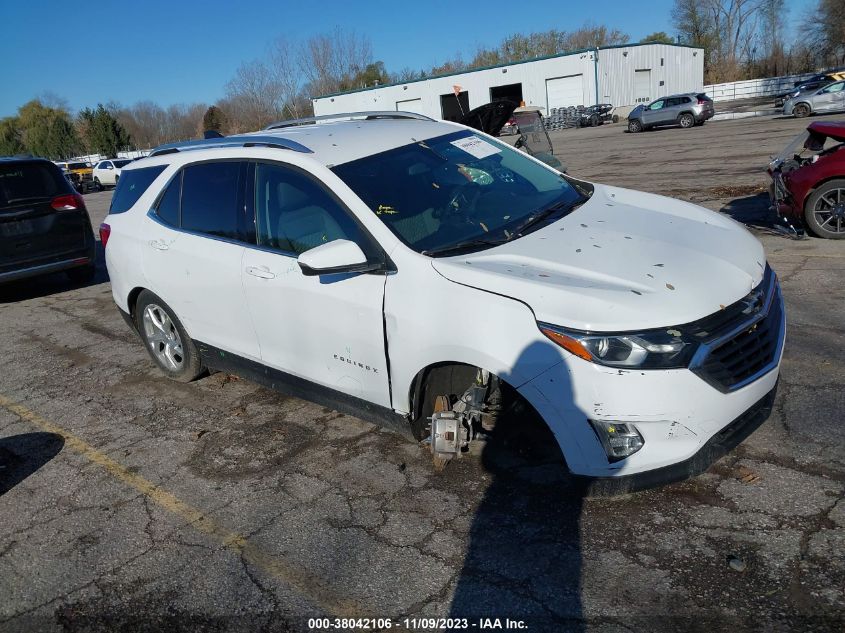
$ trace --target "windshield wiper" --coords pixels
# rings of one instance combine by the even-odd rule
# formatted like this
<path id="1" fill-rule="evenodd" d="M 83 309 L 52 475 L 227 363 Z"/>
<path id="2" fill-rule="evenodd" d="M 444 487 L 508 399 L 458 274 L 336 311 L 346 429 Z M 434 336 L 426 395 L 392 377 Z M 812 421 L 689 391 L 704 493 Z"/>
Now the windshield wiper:
<path id="1" fill-rule="evenodd" d="M 480 246 L 495 246 L 509 241 L 508 238 L 476 238 L 451 245 L 422 251 L 421 254 L 429 256 L 438 256 L 447 254 L 454 254 L 473 249 Z"/>
<path id="2" fill-rule="evenodd" d="M 521 225 L 515 228 L 511 233 L 510 239 L 514 239 L 524 234 L 529 229 L 539 224 L 557 212 L 563 210 L 568 212 L 574 209 L 576 205 L 583 202 L 583 200 L 572 202 L 562 202 L 555 204 L 532 215 Z"/>

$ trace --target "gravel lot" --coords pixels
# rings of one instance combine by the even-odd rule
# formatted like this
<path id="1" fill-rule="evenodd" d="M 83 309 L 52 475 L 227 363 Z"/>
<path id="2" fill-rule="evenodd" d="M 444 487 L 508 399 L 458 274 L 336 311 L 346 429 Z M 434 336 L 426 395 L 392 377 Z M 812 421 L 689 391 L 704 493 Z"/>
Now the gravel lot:
<path id="1" fill-rule="evenodd" d="M 786 294 L 789 333 L 775 413 L 755 434 L 701 477 L 660 489 L 613 498 L 583 498 L 559 467 L 509 453 L 476 455 L 435 474 L 423 449 L 368 423 L 219 373 L 185 386 L 162 378 L 114 307 L 103 263 L 95 282 L 80 289 L 59 276 L 0 287 L 0 630 L 309 630 L 308 617 L 388 617 L 406 629 L 405 617 L 469 617 L 469 628 L 482 628 L 484 616 L 523 621 L 529 631 L 841 630 L 845 621 L 845 390 L 845 244 L 808 238 L 798 241 L 757 230 Z M 619 125 L 554 133 L 555 148 L 575 176 L 685 198 L 766 225 L 763 167 L 807 122 L 761 117 L 631 135 Z M 111 192 L 85 195 L 95 226 L 105 214 Z"/>

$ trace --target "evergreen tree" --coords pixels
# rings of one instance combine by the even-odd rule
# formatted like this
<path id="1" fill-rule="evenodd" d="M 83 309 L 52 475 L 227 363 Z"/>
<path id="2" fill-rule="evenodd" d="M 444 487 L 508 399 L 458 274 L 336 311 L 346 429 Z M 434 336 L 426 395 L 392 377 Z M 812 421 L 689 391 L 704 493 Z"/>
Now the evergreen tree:
<path id="1" fill-rule="evenodd" d="M 88 148 L 95 152 L 112 157 L 129 145 L 130 139 L 129 135 L 120 123 L 102 104 L 98 104 L 96 109 L 85 108 L 79 114 L 83 134 Z"/>

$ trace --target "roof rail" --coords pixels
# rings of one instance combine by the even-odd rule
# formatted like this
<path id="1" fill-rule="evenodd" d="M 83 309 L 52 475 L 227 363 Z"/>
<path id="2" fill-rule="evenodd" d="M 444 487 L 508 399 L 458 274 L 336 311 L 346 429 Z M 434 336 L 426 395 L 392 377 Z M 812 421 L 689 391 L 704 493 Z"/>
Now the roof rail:
<path id="1" fill-rule="evenodd" d="M 277 136 L 254 134 L 243 134 L 217 138 L 203 139 L 177 142 L 161 145 L 150 151 L 149 157 L 184 151 L 200 149 L 234 147 L 267 147 L 288 150 L 305 153 L 314 153 L 310 149 L 298 142 Z"/>
<path id="2" fill-rule="evenodd" d="M 313 124 L 321 121 L 355 119 L 373 120 L 380 119 L 412 119 L 428 121 L 434 121 L 434 119 L 424 115 L 412 112 L 398 111 L 364 111 L 327 115 L 322 115 L 289 120 L 273 123 L 264 128 L 264 130 L 271 130 Z"/>

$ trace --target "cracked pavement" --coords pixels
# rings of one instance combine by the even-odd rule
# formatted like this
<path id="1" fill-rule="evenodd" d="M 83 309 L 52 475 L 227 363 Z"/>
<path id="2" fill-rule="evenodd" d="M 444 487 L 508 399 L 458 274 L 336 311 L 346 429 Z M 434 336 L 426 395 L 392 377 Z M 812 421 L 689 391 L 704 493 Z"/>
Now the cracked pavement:
<path id="1" fill-rule="evenodd" d="M 556 462 L 517 452 L 493 453 L 483 449 L 437 473 L 424 449 L 375 425 L 218 373 L 185 386 L 162 377 L 114 308 L 102 260 L 96 282 L 76 288 L 59 275 L 0 287 L 0 396 L 34 413 L 31 419 L 0 406 L 0 630 L 308 630 L 308 617 L 343 615 L 387 618 L 430 617 L 523 619 L 531 631 L 841 630 L 845 616 L 845 453 L 843 377 L 845 368 L 845 244 L 809 238 L 795 241 L 757 230 L 782 284 L 788 312 L 788 335 L 776 408 L 768 422 L 706 473 L 686 482 L 625 496 L 585 498 Z M 702 128 L 624 134 L 620 125 L 552 133 L 554 145 L 573 175 L 688 199 L 747 219 L 764 216 L 765 162 L 806 124 L 778 118 L 709 123 Z M 103 218 L 111 192 L 85 195 L 95 226 Z M 39 419 L 60 428 L 92 450 L 47 430 Z"/>

